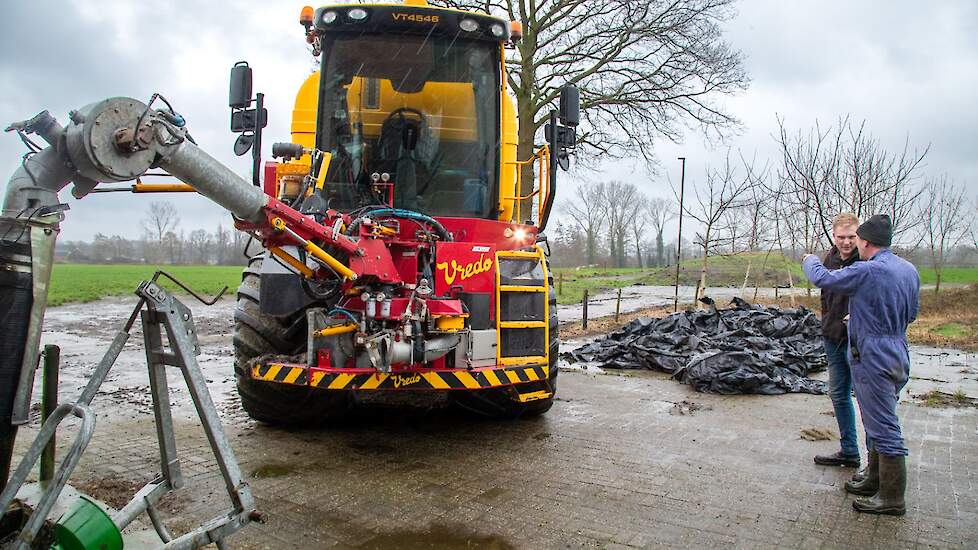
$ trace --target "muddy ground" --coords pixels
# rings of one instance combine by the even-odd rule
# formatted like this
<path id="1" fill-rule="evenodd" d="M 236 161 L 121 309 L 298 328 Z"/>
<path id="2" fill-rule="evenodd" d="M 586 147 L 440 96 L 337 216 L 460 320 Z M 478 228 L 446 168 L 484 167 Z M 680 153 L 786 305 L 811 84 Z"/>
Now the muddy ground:
<path id="1" fill-rule="evenodd" d="M 838 448 L 829 398 L 807 395 L 763 396 L 722 396 L 699 394 L 657 373 L 564 368 L 556 406 L 544 417 L 507 422 L 476 421 L 445 410 L 366 410 L 343 426 L 313 430 L 282 429 L 255 423 L 242 414 L 235 394 L 231 363 L 232 300 L 208 307 L 186 301 L 193 308 L 202 350 L 199 361 L 242 468 L 269 523 L 249 526 L 230 541 L 231 548 L 515 548 L 708 546 L 773 547 L 849 546 L 968 547 L 978 543 L 978 407 L 948 406 L 928 397 L 938 392 L 978 399 L 978 355 L 915 346 L 913 376 L 900 406 L 911 456 L 909 515 L 903 519 L 857 516 L 841 486 L 852 471 L 813 466 L 810 456 Z M 93 405 L 99 416 L 96 436 L 71 482 L 116 507 L 160 470 L 140 333 L 138 327 Z M 62 346 L 61 401 L 73 399 L 133 306 L 135 299 L 117 298 L 50 309 L 43 341 Z M 224 504 L 223 487 L 178 374 L 171 375 L 171 394 L 187 487 L 166 499 L 163 509 L 172 530 L 179 531 L 215 515 Z M 31 438 L 37 423 L 23 430 L 17 446 L 21 452 Z M 61 448 L 70 442 L 71 426 L 62 431 Z"/>

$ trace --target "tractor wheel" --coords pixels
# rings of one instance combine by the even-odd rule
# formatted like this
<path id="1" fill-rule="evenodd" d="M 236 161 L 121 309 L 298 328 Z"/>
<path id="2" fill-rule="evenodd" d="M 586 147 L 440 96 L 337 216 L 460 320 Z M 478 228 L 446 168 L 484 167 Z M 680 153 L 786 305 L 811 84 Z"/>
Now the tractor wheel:
<path id="1" fill-rule="evenodd" d="M 251 260 L 242 275 L 242 282 L 238 290 L 234 321 L 233 345 L 235 354 L 235 379 L 242 407 L 251 418 L 265 423 L 317 425 L 341 418 L 350 408 L 349 392 L 337 392 L 270 382 L 252 380 L 247 370 L 252 359 L 268 355 L 291 356 L 305 352 L 306 342 L 306 320 L 304 312 L 287 317 L 277 317 L 264 314 L 260 310 L 261 257 Z"/>
<path id="2" fill-rule="evenodd" d="M 452 394 L 454 404 L 466 411 L 481 416 L 495 418 L 511 418 L 536 416 L 545 413 L 552 407 L 557 389 L 559 342 L 556 293 L 551 275 L 548 279 L 549 287 L 549 380 L 520 385 L 527 391 L 547 390 L 553 393 L 549 398 L 521 404 L 518 398 L 518 393 L 513 386 L 474 391 L 454 390 Z"/>

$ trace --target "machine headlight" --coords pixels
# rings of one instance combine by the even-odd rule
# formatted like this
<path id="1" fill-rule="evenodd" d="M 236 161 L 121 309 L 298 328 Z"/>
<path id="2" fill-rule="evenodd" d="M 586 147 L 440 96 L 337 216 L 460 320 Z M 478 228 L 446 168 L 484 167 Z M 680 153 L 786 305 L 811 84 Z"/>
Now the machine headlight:
<path id="1" fill-rule="evenodd" d="M 528 234 L 526 230 L 522 228 L 518 228 L 514 229 L 510 227 L 504 228 L 503 234 L 505 238 L 514 239 L 521 242 L 527 240 Z"/>
<path id="2" fill-rule="evenodd" d="M 338 15 L 336 11 L 326 11 L 321 15 L 321 20 L 323 24 L 330 24 L 336 21 Z"/>
<path id="3" fill-rule="evenodd" d="M 466 18 L 461 20 L 459 24 L 461 30 L 468 32 L 473 32 L 478 30 L 479 26 L 477 21 L 473 19 Z"/>
<path id="4" fill-rule="evenodd" d="M 366 19 L 369 13 L 364 9 L 360 8 L 353 8 L 348 13 L 349 18 L 355 21 L 362 21 Z"/>
<path id="5" fill-rule="evenodd" d="M 505 34 L 505 28 L 500 24 L 497 23 L 492 25 L 490 29 L 492 34 L 496 37 L 501 39 Z"/>

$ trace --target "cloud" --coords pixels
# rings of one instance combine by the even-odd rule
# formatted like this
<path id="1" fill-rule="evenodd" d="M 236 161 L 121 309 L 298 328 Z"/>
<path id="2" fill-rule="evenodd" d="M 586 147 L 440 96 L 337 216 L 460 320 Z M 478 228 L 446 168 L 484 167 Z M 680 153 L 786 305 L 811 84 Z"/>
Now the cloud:
<path id="1" fill-rule="evenodd" d="M 866 124 L 888 147 L 900 147 L 908 136 L 913 144 L 933 146 L 925 168 L 927 175 L 947 174 L 978 192 L 978 112 L 973 106 L 978 77 L 978 3 L 966 0 L 924 4 L 907 0 L 895 2 L 786 2 L 775 0 L 751 0 L 738 3 L 739 15 L 727 24 L 726 40 L 744 52 L 752 86 L 743 94 L 722 100 L 745 125 L 741 133 L 718 145 L 706 143 L 696 131 L 689 131 L 683 144 L 659 143 L 660 171 L 651 176 L 639 160 L 601 164 L 582 156 L 577 163 L 598 168 L 562 176 L 557 204 L 569 200 L 580 181 L 618 179 L 638 183 L 651 195 L 672 197 L 666 178 L 679 182 L 678 155 L 687 157 L 687 185 L 697 185 L 708 164 L 720 162 L 728 146 L 763 159 L 778 159 L 771 136 L 776 130 L 776 113 L 784 117 L 791 128 L 807 129 L 817 120 L 829 124 L 846 114 Z M 146 100 L 154 92 L 162 92 L 187 119 L 192 132 L 203 148 L 246 178 L 250 178 L 250 158 L 236 158 L 231 151 L 234 136 L 228 131 L 227 82 L 229 69 L 237 60 L 248 60 L 254 69 L 256 91 L 264 91 L 271 118 L 266 132 L 265 159 L 273 141 L 288 141 L 291 112 L 296 90 L 314 67 L 297 20 L 302 3 L 230 2 L 191 2 L 139 3 L 120 0 L 63 2 L 38 0 L 6 3 L 0 23 L 0 81 L 5 92 L 0 98 L 0 124 L 23 119 L 47 108 L 64 123 L 68 111 L 106 97 L 124 95 Z M 96 195 L 77 201 L 64 194 L 72 209 L 63 227 L 63 239 L 90 239 L 95 232 L 138 236 L 140 220 L 153 197 L 122 194 Z M 227 214 L 201 197 L 166 196 L 179 207 L 184 231 L 231 224 Z M 0 135 L 0 172 L 11 174 L 25 149 L 15 135 Z"/>
<path id="2" fill-rule="evenodd" d="M 744 124 L 741 132 L 720 144 L 707 144 L 695 130 L 688 131 L 684 143 L 660 142 L 657 150 L 660 163 L 656 174 L 647 175 L 641 163 L 606 163 L 575 175 L 563 183 L 557 204 L 571 200 L 573 187 L 584 181 L 619 179 L 638 183 L 649 195 L 673 198 L 669 182 L 679 183 L 679 155 L 687 158 L 686 184 L 695 186 L 702 180 L 708 166 L 721 163 L 728 146 L 776 166 L 779 156 L 772 136 L 777 130 L 776 114 L 784 118 L 789 129 L 806 131 L 818 121 L 824 127 L 847 115 L 866 126 L 887 148 L 901 149 L 907 139 L 919 149 L 931 146 L 921 174 L 925 178 L 947 173 L 954 180 L 967 183 L 972 195 L 978 195 L 978 113 L 973 104 L 978 82 L 978 2 L 956 1 L 924 4 L 907 0 L 888 2 L 785 2 L 778 0 L 754 0 L 738 3 L 738 16 L 727 24 L 725 40 L 745 54 L 745 67 L 752 81 L 747 92 L 722 101 Z M 594 160 L 583 158 L 579 163 L 595 166 Z"/>
<path id="3" fill-rule="evenodd" d="M 0 79 L 6 92 L 0 99 L 0 123 L 26 119 L 46 108 L 64 124 L 68 111 L 111 96 L 129 96 L 145 101 L 155 92 L 161 92 L 187 120 L 193 136 L 204 149 L 250 181 L 250 157 L 236 158 L 230 149 L 235 136 L 230 133 L 227 99 L 229 67 L 243 58 L 254 66 L 255 90 L 264 92 L 271 119 L 266 130 L 265 159 L 274 141 L 288 141 L 291 113 L 296 91 L 313 67 L 297 18 L 301 5 L 179 2 L 165 3 L 134 3 L 121 0 L 65 3 L 46 0 L 9 3 L 0 24 L 0 47 L 6 54 L 0 58 Z M 62 239 L 89 239 L 97 232 L 139 237 L 141 220 L 151 200 L 172 200 L 181 212 L 181 229 L 187 232 L 201 228 L 212 231 L 220 224 L 230 226 L 231 219 L 222 209 L 200 197 L 187 195 L 147 196 L 122 193 L 93 195 L 77 201 L 64 191 L 62 198 L 72 207 L 63 226 Z M 25 149 L 14 134 L 0 135 L 0 169 L 7 175 L 15 170 Z"/>

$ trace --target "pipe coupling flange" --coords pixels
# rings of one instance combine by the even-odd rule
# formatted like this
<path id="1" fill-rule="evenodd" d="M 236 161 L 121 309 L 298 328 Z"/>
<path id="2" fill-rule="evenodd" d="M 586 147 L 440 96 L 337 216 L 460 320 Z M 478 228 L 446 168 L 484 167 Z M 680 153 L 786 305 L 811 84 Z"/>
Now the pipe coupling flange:
<path id="1" fill-rule="evenodd" d="M 118 182 L 131 180 L 144 173 L 151 167 L 159 151 L 155 145 L 151 123 L 153 111 L 143 117 L 147 106 L 137 99 L 117 97 L 88 105 L 71 114 L 71 123 L 66 130 L 66 139 L 69 158 L 79 173 L 92 180 L 102 182 Z M 142 116 L 143 120 L 137 130 L 136 126 Z"/>

